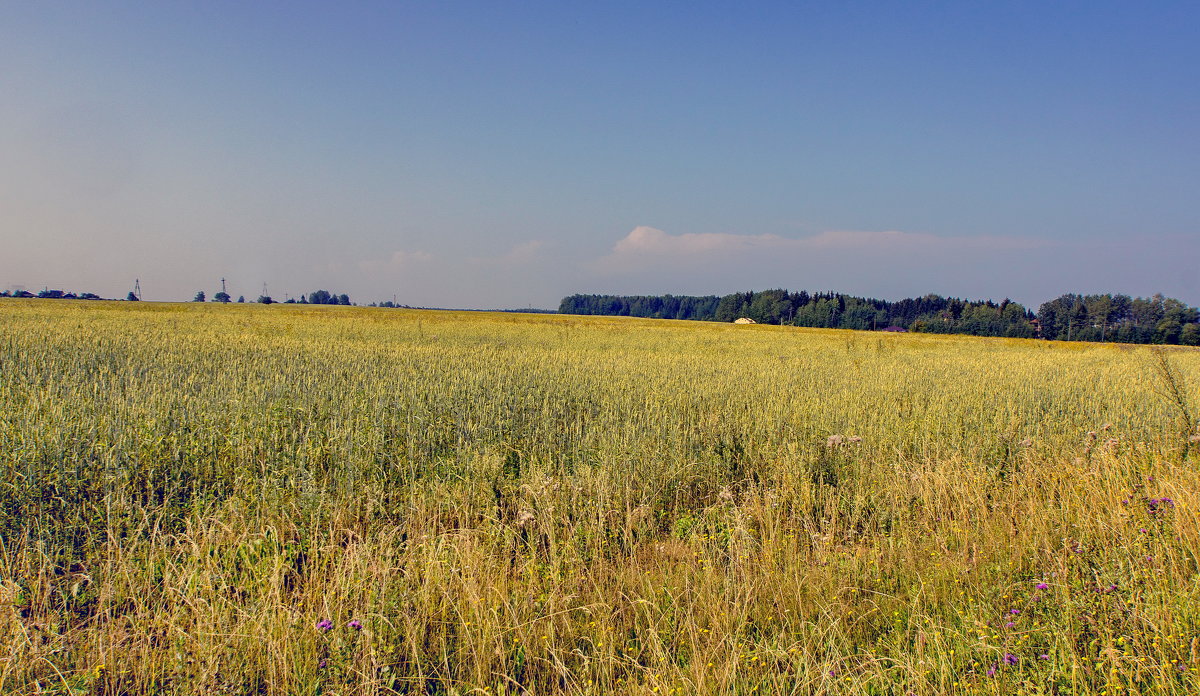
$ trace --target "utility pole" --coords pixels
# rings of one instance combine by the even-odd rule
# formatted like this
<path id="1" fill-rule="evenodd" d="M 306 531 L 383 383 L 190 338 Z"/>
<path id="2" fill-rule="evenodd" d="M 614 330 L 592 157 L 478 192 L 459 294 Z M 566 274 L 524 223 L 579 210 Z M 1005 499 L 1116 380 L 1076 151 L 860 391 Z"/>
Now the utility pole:
<path id="1" fill-rule="evenodd" d="M 140 288 L 140 280 L 135 277 L 135 283 L 134 294 L 140 301 L 142 292 Z"/>

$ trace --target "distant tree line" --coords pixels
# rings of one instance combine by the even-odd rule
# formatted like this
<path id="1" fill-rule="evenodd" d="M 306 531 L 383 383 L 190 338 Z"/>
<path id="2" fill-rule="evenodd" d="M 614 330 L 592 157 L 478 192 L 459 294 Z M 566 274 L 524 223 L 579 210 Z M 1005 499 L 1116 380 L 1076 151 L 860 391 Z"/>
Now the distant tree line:
<path id="1" fill-rule="evenodd" d="M 1068 294 L 1041 305 L 1038 314 L 1042 335 L 1049 339 L 1084 341 L 1105 341 L 1129 343 L 1200 345 L 1200 310 L 1181 301 L 1157 294 L 1149 298 L 1135 298 L 1119 294 L 1086 295 Z"/>
<path id="2" fill-rule="evenodd" d="M 98 300 L 105 299 L 95 293 L 87 292 L 77 293 L 54 289 L 47 288 L 35 294 L 25 290 L 4 291 L 0 292 L 0 297 L 27 298 L 56 299 L 71 299 Z"/>
<path id="3" fill-rule="evenodd" d="M 35 294 L 25 290 L 0 291 L 0 297 L 55 299 L 73 299 L 98 300 L 106 299 L 92 292 L 77 293 L 47 288 Z M 326 290 L 318 290 L 296 299 L 288 299 L 285 303 L 296 304 L 352 305 L 349 296 L 345 294 L 336 295 Z M 234 301 L 228 293 L 221 291 L 213 295 L 211 302 L 226 303 Z M 191 302 L 205 302 L 208 298 L 204 291 L 200 290 L 192 298 Z M 255 301 L 262 304 L 272 304 L 277 302 L 269 296 L 262 295 Z M 129 301 L 140 301 L 139 297 L 130 291 L 125 299 Z M 236 303 L 246 303 L 245 296 L 238 296 Z"/>
<path id="4" fill-rule="evenodd" d="M 298 300 L 294 299 L 287 300 L 286 303 L 310 304 L 333 305 L 351 305 L 350 298 L 345 294 L 336 295 L 326 290 L 317 290 L 309 293 L 306 297 L 302 295 Z"/>
<path id="5" fill-rule="evenodd" d="M 830 292 L 792 292 L 775 289 L 756 292 L 740 292 L 722 296 L 642 296 L 574 295 L 563 299 L 559 312 L 573 314 L 601 314 L 726 322 L 745 317 L 760 323 L 783 324 L 811 327 L 874 330 L 891 328 L 936 333 L 964 333 L 972 335 L 1030 337 L 1035 335 L 1034 315 L 1020 304 L 1006 300 L 1000 303 L 989 301 L 974 302 L 934 295 L 894 302 Z"/>
<path id="6" fill-rule="evenodd" d="M 336 295 L 326 290 L 318 290 L 310 293 L 306 296 L 302 295 L 298 298 L 290 298 L 285 300 L 284 304 L 303 304 L 352 305 L 349 296 L 345 294 Z M 214 294 L 212 302 L 227 303 L 232 301 L 230 295 L 222 291 Z M 262 304 L 274 304 L 278 302 L 271 297 L 265 294 L 258 297 L 255 302 Z M 191 302 L 206 302 L 206 296 L 204 291 L 200 289 L 193 298 Z M 236 302 L 241 303 L 247 302 L 244 296 L 239 296 Z"/>
<path id="7" fill-rule="evenodd" d="M 228 303 L 232 301 L 231 296 L 226 292 L 222 290 L 214 294 L 211 301 L 218 303 Z M 206 302 L 206 295 L 204 291 L 200 290 L 195 295 L 192 300 L 192 302 Z M 245 302 L 244 296 L 239 296 L 238 302 L 241 303 Z"/>
<path id="8" fill-rule="evenodd" d="M 723 298 L 716 296 L 675 296 L 670 294 L 661 296 L 573 295 L 562 299 L 558 313 L 568 314 L 624 316 L 711 321 L 718 321 L 717 309 Z"/>
<path id="9" fill-rule="evenodd" d="M 1125 295 L 1066 295 L 1040 306 L 1037 315 L 1017 302 L 971 301 L 934 295 L 891 301 L 827 292 L 773 290 L 734 293 L 723 296 L 670 296 L 572 295 L 561 300 L 560 314 L 611 315 L 726 322 L 745 317 L 760 323 L 863 330 L 903 330 L 917 332 L 1069 340 L 1200 345 L 1200 311 L 1180 301 L 1156 295 L 1151 298 L 1131 298 Z"/>

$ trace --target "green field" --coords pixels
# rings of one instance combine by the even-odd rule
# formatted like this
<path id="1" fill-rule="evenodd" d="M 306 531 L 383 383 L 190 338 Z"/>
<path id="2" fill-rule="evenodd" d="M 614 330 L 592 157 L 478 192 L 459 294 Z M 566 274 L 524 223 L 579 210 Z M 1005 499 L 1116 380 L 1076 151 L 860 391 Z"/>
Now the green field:
<path id="1" fill-rule="evenodd" d="M 197 693 L 268 694 L 1194 694 L 1200 691 L 1200 433 L 1200 350 L 609 318 L 322 307 L 0 300 L 0 693 L 117 694 Z"/>

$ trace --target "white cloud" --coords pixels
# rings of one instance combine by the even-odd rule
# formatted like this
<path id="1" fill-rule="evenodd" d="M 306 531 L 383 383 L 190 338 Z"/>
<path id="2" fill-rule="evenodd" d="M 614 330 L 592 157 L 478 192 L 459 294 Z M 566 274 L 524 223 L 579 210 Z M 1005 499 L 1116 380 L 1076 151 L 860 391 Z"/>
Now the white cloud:
<path id="1" fill-rule="evenodd" d="M 312 267 L 313 273 L 320 275 L 337 275 L 341 273 L 345 270 L 344 266 L 340 261 L 334 260 L 326 260 L 326 261 L 315 263 Z"/>
<path id="2" fill-rule="evenodd" d="M 414 251 L 397 250 L 387 259 L 372 259 L 360 261 L 358 265 L 360 269 L 366 272 L 374 272 L 392 270 L 408 269 L 414 266 L 425 264 L 433 260 L 432 254 L 422 251 Z"/>
<path id="3" fill-rule="evenodd" d="M 832 230 L 805 237 L 789 238 L 771 234 L 696 233 L 671 234 L 648 226 L 638 226 L 616 243 L 607 259 L 654 256 L 665 257 L 724 255 L 741 252 L 768 251 L 772 252 L 842 250 L 865 252 L 875 251 L 893 253 L 897 251 L 935 248 L 944 249 L 1013 250 L 1037 248 L 1045 244 L 1039 240 L 1019 237 L 978 236 L 974 237 L 958 236 L 952 237 L 892 230 L 874 231 Z"/>
<path id="4" fill-rule="evenodd" d="M 512 266 L 522 265 L 538 261 L 546 244 L 541 240 L 529 240 L 516 245 L 501 255 L 490 257 L 475 257 L 468 259 L 471 264 L 479 265 Z"/>
<path id="5" fill-rule="evenodd" d="M 1033 238 L 1012 236 L 942 236 L 926 233 L 916 233 L 893 230 L 875 231 L 830 230 L 809 237 L 790 240 L 800 247 L 811 249 L 842 249 L 890 251 L 909 249 L 941 248 L 989 250 L 1011 250 L 1032 249 L 1046 246 L 1045 241 Z"/>
<path id="6" fill-rule="evenodd" d="M 775 247 L 785 244 L 789 241 L 779 236 L 770 234 L 756 235 L 743 235 L 724 233 L 687 233 L 672 235 L 652 227 L 640 226 L 633 229 L 628 235 L 617 242 L 613 249 L 613 255 L 637 254 L 668 255 L 697 254 Z"/>
<path id="7" fill-rule="evenodd" d="M 575 282 L 589 292 L 613 292 L 615 287 L 630 294 L 700 294 L 729 292 L 736 289 L 775 287 L 832 288 L 842 292 L 889 297 L 919 296 L 929 292 L 977 296 L 1017 294 L 1011 279 L 1048 254 L 1031 254 L 1032 250 L 1053 246 L 1051 242 L 1029 237 L 1007 236 L 946 236 L 922 232 L 829 230 L 805 236 L 787 237 L 774 234 L 696 233 L 673 234 L 645 226 L 636 228 L 614 243 L 609 252 L 582 267 L 589 273 Z"/>

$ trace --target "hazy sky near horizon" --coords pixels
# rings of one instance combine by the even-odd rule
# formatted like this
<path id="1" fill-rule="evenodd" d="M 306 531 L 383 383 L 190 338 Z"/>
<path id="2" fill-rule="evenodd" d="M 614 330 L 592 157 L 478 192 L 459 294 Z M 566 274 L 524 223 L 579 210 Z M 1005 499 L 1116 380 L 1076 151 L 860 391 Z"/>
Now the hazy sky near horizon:
<path id="1" fill-rule="evenodd" d="M 554 307 L 566 293 L 711 294 L 775 287 L 844 292 L 892 299 L 929 293 L 1038 303 L 1068 292 L 1161 293 L 1200 305 L 1200 4 L 1194 2 L 930 3 L 489 2 L 253 3 L 214 0 L 206 2 L 37 2 L 0 5 L 0 286 L 49 287 L 123 297 L 138 277 L 147 300 L 187 300 L 199 289 L 256 297 L 265 285 L 277 299 L 322 287 L 364 303 L 392 298 L 409 305 L 475 308 Z"/>

